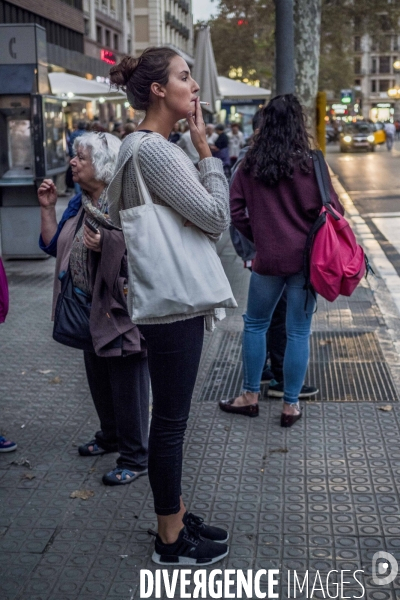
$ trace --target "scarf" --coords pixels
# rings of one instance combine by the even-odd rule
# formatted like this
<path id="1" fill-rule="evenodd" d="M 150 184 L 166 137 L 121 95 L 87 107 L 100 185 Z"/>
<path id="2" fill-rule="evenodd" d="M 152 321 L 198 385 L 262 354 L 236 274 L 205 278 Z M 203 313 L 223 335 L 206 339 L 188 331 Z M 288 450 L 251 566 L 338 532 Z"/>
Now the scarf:
<path id="1" fill-rule="evenodd" d="M 87 219 L 90 223 L 96 227 L 101 226 L 107 229 L 121 229 L 114 225 L 108 216 L 107 192 L 108 186 L 106 186 L 103 191 L 98 201 L 97 206 L 94 206 L 90 197 L 86 192 L 82 190 L 82 205 L 86 214 L 81 227 L 77 232 L 73 240 L 70 257 L 70 267 L 72 279 L 75 287 L 88 296 L 92 296 L 92 288 L 90 283 L 88 267 L 88 249 L 83 242 L 84 224 Z"/>

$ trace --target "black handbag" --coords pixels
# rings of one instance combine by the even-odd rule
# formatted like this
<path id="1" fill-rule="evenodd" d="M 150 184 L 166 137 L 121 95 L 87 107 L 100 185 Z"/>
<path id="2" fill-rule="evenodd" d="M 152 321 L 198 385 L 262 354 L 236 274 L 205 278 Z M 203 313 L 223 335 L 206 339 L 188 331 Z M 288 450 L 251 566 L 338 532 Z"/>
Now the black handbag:
<path id="1" fill-rule="evenodd" d="M 91 298 L 81 293 L 75 291 L 69 265 L 68 268 L 61 278 L 61 291 L 58 297 L 56 305 L 53 332 L 53 339 L 62 344 L 85 351 L 94 352 L 94 349 L 89 325 L 91 305 Z M 78 223 L 75 233 L 79 230 L 82 224 L 84 215 L 84 210 Z"/>

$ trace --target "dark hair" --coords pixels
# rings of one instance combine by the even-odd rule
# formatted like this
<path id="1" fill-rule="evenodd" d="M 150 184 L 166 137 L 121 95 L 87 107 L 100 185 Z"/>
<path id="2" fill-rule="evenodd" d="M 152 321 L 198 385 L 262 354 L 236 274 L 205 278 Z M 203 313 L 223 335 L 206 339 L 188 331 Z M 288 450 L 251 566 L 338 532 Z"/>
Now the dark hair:
<path id="1" fill-rule="evenodd" d="M 261 110 L 259 131 L 254 137 L 254 141 L 243 160 L 243 169 L 247 172 L 251 172 L 255 178 L 268 185 L 274 185 L 283 177 L 292 178 L 295 165 L 297 165 L 303 173 L 309 173 L 311 169 L 310 159 L 311 139 L 306 129 L 306 117 L 296 96 L 292 94 L 288 94 L 275 97 Z"/>
<path id="2" fill-rule="evenodd" d="M 130 56 L 125 56 L 120 63 L 114 66 L 110 70 L 110 81 L 119 88 L 122 87 L 127 89 L 128 100 L 134 109 L 141 110 L 147 110 L 150 104 L 150 85 L 155 82 L 163 85 L 167 84 L 169 77 L 169 69 L 170 61 L 176 56 L 180 56 L 177 52 L 167 47 L 148 47 L 139 58 L 134 58 Z"/>
<path id="3" fill-rule="evenodd" d="M 216 131 L 224 131 L 225 129 L 224 125 L 220 123 L 221 124 L 217 124 L 215 128 Z"/>
<path id="4" fill-rule="evenodd" d="M 260 128 L 263 116 L 263 108 L 262 110 L 261 108 L 257 110 L 252 119 L 252 126 L 253 132 L 257 129 L 259 129 Z"/>

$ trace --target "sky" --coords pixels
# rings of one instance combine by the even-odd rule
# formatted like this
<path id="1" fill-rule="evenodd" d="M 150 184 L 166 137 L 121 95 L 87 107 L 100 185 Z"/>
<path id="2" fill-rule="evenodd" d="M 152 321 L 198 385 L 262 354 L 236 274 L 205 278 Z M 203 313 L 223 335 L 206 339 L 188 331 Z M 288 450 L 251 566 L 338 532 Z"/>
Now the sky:
<path id="1" fill-rule="evenodd" d="M 210 1 L 212 0 L 192 0 L 193 22 L 195 23 L 199 20 L 208 20 L 212 14 L 217 14 L 218 0 Z"/>

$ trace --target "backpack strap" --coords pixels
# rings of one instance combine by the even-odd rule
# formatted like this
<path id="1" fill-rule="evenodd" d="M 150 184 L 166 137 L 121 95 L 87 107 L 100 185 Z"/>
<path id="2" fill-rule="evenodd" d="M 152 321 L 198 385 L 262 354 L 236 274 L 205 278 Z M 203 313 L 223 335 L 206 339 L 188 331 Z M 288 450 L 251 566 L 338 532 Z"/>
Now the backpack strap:
<path id="1" fill-rule="evenodd" d="M 340 217 L 333 212 L 332 208 L 332 204 L 330 195 L 329 178 L 328 170 L 325 161 L 323 154 L 321 150 L 312 151 L 312 155 L 314 164 L 314 168 L 321 197 L 322 203 L 330 214 L 336 220 L 340 220 Z"/>

